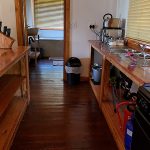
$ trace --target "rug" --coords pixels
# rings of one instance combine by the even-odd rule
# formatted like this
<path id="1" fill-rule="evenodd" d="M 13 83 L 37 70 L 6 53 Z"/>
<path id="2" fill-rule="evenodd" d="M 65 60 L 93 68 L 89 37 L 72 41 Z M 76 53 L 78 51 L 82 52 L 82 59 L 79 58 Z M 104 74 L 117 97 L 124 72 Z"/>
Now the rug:
<path id="1" fill-rule="evenodd" d="M 53 66 L 63 66 L 64 62 L 63 60 L 53 60 Z"/>
<path id="2" fill-rule="evenodd" d="M 49 60 L 54 60 L 63 61 L 64 60 L 63 57 L 49 57 Z"/>

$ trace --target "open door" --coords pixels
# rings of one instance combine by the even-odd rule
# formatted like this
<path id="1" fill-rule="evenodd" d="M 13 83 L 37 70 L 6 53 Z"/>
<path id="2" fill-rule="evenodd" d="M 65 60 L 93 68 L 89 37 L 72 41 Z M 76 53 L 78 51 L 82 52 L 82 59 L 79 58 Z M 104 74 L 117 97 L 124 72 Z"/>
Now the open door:
<path id="1" fill-rule="evenodd" d="M 26 26 L 27 28 L 26 21 L 26 0 L 15 0 L 16 17 L 17 34 L 18 41 L 18 45 L 21 46 L 27 45 L 27 30 Z M 69 56 L 70 46 L 70 0 L 64 0 L 64 65 L 67 60 L 68 60 Z M 65 68 L 64 71 L 64 80 L 66 80 Z"/>

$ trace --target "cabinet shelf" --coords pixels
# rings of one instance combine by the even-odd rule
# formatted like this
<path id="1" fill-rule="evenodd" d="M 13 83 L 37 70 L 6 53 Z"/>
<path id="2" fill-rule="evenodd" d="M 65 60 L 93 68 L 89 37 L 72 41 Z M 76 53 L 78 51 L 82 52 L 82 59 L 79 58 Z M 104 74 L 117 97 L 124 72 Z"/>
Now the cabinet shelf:
<path id="1" fill-rule="evenodd" d="M 124 140 L 123 135 L 119 126 L 118 119 L 117 120 L 117 115 L 118 114 L 114 113 L 113 109 L 114 110 L 112 103 L 110 101 L 107 101 L 103 102 L 101 107 L 102 109 L 102 111 L 104 115 L 108 125 L 117 144 L 120 150 L 124 150 L 125 149 L 124 146 Z"/>
<path id="2" fill-rule="evenodd" d="M 11 101 L 14 94 L 21 85 L 24 78 L 25 77 L 22 77 L 18 75 L 5 75 L 1 77 L 0 80 L 0 117 L 2 117 L 2 116 L 6 110 Z"/>
<path id="3" fill-rule="evenodd" d="M 98 101 L 99 101 L 100 95 L 100 85 L 95 85 L 90 79 L 90 84 L 94 93 L 97 100 Z"/>
<path id="4" fill-rule="evenodd" d="M 30 99 L 29 82 L 29 78 L 28 57 L 28 51 L 29 47 L 24 46 L 20 46 L 14 49 L 0 49 L 0 150 L 6 150 L 10 149 L 12 143 L 16 133 L 19 125 L 22 119 L 22 118 Z"/>
<path id="5" fill-rule="evenodd" d="M 12 101 L 9 106 L 9 107 L 3 116 L 3 118 L 0 118 L 0 148 L 1 150 L 4 149 L 9 149 L 13 140 L 14 137 L 17 129 L 22 118 L 26 108 L 27 104 L 27 100 L 25 100 L 19 97 L 14 97 L 12 100 Z"/>

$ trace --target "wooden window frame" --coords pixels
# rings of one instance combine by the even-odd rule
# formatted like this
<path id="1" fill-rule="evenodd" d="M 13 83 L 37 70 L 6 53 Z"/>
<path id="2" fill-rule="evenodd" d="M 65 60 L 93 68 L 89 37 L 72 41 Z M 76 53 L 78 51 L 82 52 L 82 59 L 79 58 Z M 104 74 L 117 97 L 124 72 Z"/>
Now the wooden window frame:
<path id="1" fill-rule="evenodd" d="M 26 6 L 24 5 L 23 7 L 23 3 L 25 4 L 26 0 L 14 0 L 15 2 L 16 19 L 17 35 L 18 42 L 18 46 L 22 46 L 25 45 L 24 35 L 26 35 L 26 29 L 25 25 L 26 23 L 24 18 L 25 18 L 24 14 L 26 14 Z M 68 59 L 70 55 L 70 0 L 64 0 L 64 65 Z M 64 74 L 64 76 L 63 77 L 65 81 L 66 79 L 65 66 L 63 70 Z"/>

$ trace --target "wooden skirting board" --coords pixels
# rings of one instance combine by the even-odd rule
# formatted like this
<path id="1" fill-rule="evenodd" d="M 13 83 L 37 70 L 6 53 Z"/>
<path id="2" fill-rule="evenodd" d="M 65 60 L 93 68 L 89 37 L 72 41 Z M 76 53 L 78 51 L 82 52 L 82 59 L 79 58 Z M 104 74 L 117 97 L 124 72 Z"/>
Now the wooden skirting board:
<path id="1" fill-rule="evenodd" d="M 89 81 L 89 77 L 85 77 L 81 76 L 80 79 L 81 82 L 88 82 Z M 65 83 L 67 80 L 67 78 L 64 78 Z"/>
<path id="2" fill-rule="evenodd" d="M 81 82 L 89 81 L 89 77 L 87 77 L 81 76 L 80 79 Z"/>

